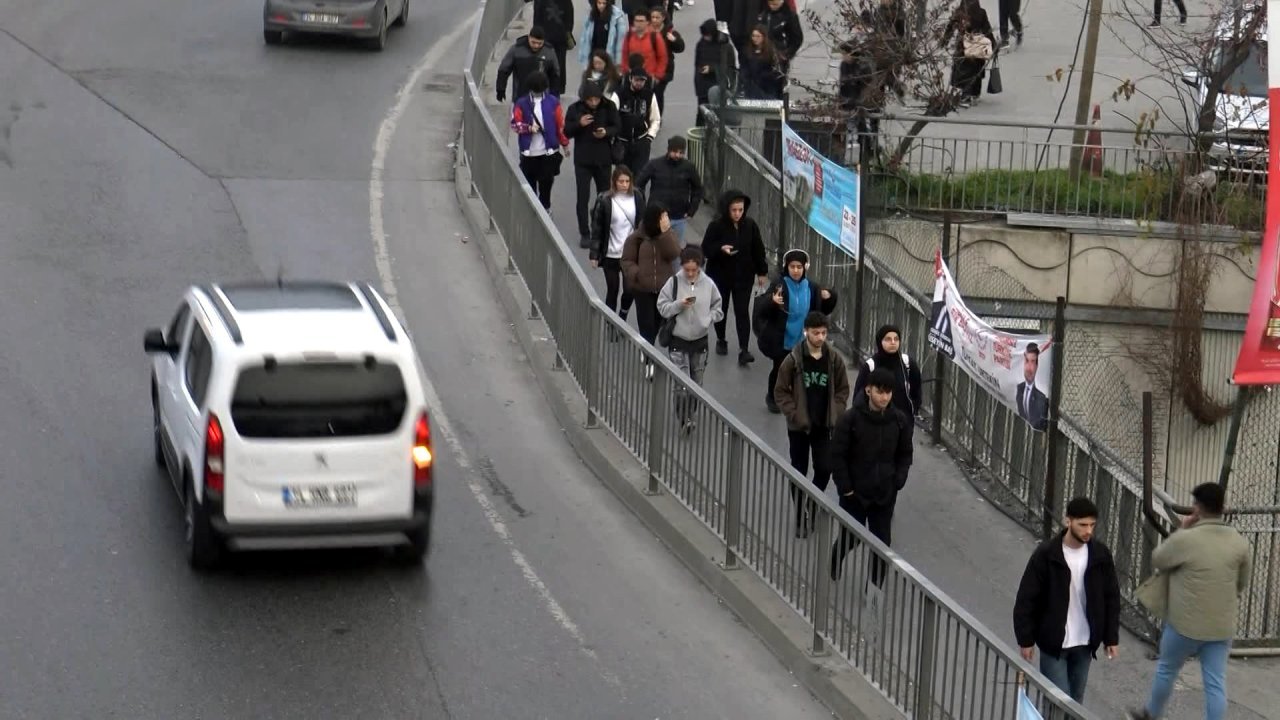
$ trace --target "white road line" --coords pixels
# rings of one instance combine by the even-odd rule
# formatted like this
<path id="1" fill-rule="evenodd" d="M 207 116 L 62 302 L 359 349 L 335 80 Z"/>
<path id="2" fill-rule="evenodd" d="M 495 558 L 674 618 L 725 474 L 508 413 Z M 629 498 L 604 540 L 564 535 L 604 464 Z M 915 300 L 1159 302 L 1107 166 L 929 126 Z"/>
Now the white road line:
<path id="1" fill-rule="evenodd" d="M 385 298 L 394 311 L 403 319 L 405 315 L 400 305 L 385 233 L 383 211 L 384 186 L 383 179 L 387 154 L 398 126 L 424 73 L 440 65 L 449 50 L 469 33 L 483 11 L 483 5 L 456 29 L 438 41 L 417 63 L 396 95 L 396 101 L 384 117 L 375 140 L 369 183 L 370 232 L 376 267 Z M 437 391 L 425 375 L 422 380 L 427 403 L 432 410 L 433 429 L 442 436 L 467 478 L 467 484 L 492 529 L 506 546 L 513 561 L 531 587 L 537 592 L 550 615 L 577 643 L 582 652 L 598 663 L 598 655 L 587 643 L 581 631 L 556 599 L 525 556 L 518 548 L 505 522 L 484 490 L 476 481 L 475 464 L 453 430 Z"/>

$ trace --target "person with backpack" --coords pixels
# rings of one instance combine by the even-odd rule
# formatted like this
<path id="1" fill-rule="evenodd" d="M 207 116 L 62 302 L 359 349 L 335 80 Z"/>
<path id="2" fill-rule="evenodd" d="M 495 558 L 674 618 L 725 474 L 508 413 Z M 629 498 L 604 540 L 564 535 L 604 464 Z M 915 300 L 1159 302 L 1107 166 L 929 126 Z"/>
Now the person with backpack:
<path id="1" fill-rule="evenodd" d="M 781 411 L 775 401 L 774 391 L 781 365 L 788 354 L 803 338 L 804 319 L 810 312 L 818 311 L 828 316 L 835 308 L 838 300 L 835 290 L 821 286 L 807 277 L 810 260 L 807 252 L 798 248 L 787 251 L 783 258 L 783 272 L 782 277 L 754 300 L 752 328 L 756 335 L 758 349 L 774 363 L 767 380 L 766 405 L 770 412 L 777 414 Z"/>
<path id="2" fill-rule="evenodd" d="M 661 114 L 656 103 L 654 80 L 644 68 L 644 59 L 638 53 L 628 57 L 628 73 L 623 77 L 617 93 L 622 128 L 617 137 L 613 158 L 615 163 L 627 166 L 639 177 L 648 164 L 652 145 L 661 128 Z"/>
<path id="3" fill-rule="evenodd" d="M 878 368 L 884 368 L 890 371 L 895 378 L 893 404 L 909 418 L 918 416 L 922 402 L 922 380 L 920 370 L 911 364 L 911 359 L 905 352 L 901 352 L 901 336 L 898 327 L 890 323 L 879 328 L 876 334 L 876 352 L 861 365 L 854 387 L 855 395 L 863 392 L 871 373 Z"/>
<path id="4" fill-rule="evenodd" d="M 821 312 L 810 312 L 804 319 L 804 339 L 783 361 L 779 371 L 774 396 L 787 422 L 789 452 L 791 464 L 801 475 L 808 475 L 810 454 L 813 462 L 813 484 L 820 492 L 826 489 L 831 475 L 828 446 L 832 431 L 845 411 L 851 392 L 846 365 L 843 358 L 827 341 L 829 321 Z M 790 489 L 796 512 L 795 537 L 807 538 L 814 526 L 814 502 L 805 500 L 803 490 L 793 485 Z"/>
<path id="5" fill-rule="evenodd" d="M 634 54 L 639 54 L 643 59 L 644 69 L 656 83 L 665 78 L 667 73 L 668 51 L 665 40 L 659 29 L 651 28 L 649 9 L 633 14 L 632 28 L 623 41 L 622 54 L 623 58 L 629 58 Z"/>
<path id="6" fill-rule="evenodd" d="M 691 245 L 680 252 L 681 272 L 673 275 L 664 285 L 658 296 L 657 309 L 664 321 L 673 323 L 668 341 L 668 356 L 694 383 L 701 384 L 708 357 L 708 338 L 712 324 L 724 318 L 723 302 L 718 289 L 702 270 L 704 257 L 700 248 Z M 675 399 L 677 415 L 683 432 L 687 435 L 695 429 L 693 397 L 685 388 L 677 386 Z"/>
<path id="7" fill-rule="evenodd" d="M 658 80 L 655 96 L 660 111 L 665 111 L 665 90 L 674 78 L 675 62 L 675 55 L 684 52 L 686 48 L 685 40 L 670 21 L 666 12 L 659 6 L 655 6 L 650 9 L 650 30 L 660 35 L 665 42 L 667 53 L 667 61 L 665 75 Z"/>

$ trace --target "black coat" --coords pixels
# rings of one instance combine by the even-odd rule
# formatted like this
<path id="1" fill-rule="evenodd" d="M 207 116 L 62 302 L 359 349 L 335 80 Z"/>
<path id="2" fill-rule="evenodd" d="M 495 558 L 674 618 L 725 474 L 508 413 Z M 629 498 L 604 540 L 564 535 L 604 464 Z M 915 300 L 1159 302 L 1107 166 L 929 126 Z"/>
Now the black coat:
<path id="1" fill-rule="evenodd" d="M 612 201 L 614 194 L 612 190 L 598 194 L 591 210 L 590 225 L 592 244 L 588 255 L 591 260 L 601 261 L 606 258 L 608 249 L 614 205 Z M 632 189 L 635 197 L 636 213 L 634 228 L 639 229 L 641 225 L 644 212 L 646 206 L 644 193 L 638 189 Z"/>
<path id="2" fill-rule="evenodd" d="M 785 62 L 789 62 L 801 50 L 803 43 L 803 30 L 798 15 L 785 3 L 775 12 L 766 7 L 756 19 L 756 23 L 765 26 L 769 32 L 769 37 L 778 53 Z"/>
<path id="3" fill-rule="evenodd" d="M 703 196 L 703 185 L 696 167 L 686 158 L 672 160 L 667 154 L 647 162 L 635 180 L 635 186 L 642 190 L 648 188 L 651 202 L 662 202 L 668 210 L 669 217 L 673 220 L 690 217 L 696 214 Z"/>
<path id="4" fill-rule="evenodd" d="M 666 76 L 660 80 L 667 83 L 671 82 L 674 77 L 675 57 L 676 53 L 683 53 L 686 48 L 686 43 L 682 35 L 669 23 L 661 32 L 667 48 L 667 57 Z M 668 39 L 668 33 L 674 36 L 674 40 Z M 668 17 L 672 17 L 669 13 Z"/>
<path id="5" fill-rule="evenodd" d="M 722 194 L 717 210 L 719 214 L 707 227 L 702 240 L 702 249 L 707 259 L 705 272 L 721 288 L 751 288 L 757 276 L 766 276 L 768 272 L 768 262 L 761 233 L 755 221 L 747 215 L 751 202 L 750 197 L 739 191 L 730 190 Z M 736 200 L 742 200 L 745 206 L 743 218 L 736 225 L 729 219 L 729 205 Z M 727 246 L 737 251 L 731 255 L 724 252 Z"/>
<path id="6" fill-rule="evenodd" d="M 740 56 L 741 63 L 739 75 L 739 91 L 745 98 L 759 100 L 777 100 L 782 98 L 785 87 L 785 76 L 776 59 L 771 59 L 759 53 L 754 53 L 749 49 Z"/>
<path id="7" fill-rule="evenodd" d="M 1049 656 L 1058 657 L 1063 649 L 1068 611 L 1071 574 L 1062 549 L 1064 530 L 1051 539 L 1040 544 L 1029 558 L 1017 592 L 1013 614 L 1015 635 L 1019 647 L 1036 647 Z M 1094 539 L 1088 543 L 1089 555 L 1084 578 L 1086 613 L 1090 631 L 1089 650 L 1093 655 L 1101 643 L 1110 646 L 1119 645 L 1120 591 L 1115 567 L 1111 552 L 1101 541 Z"/>
<path id="8" fill-rule="evenodd" d="M 544 44 L 536 53 L 528 46 L 528 35 L 517 38 L 500 63 L 495 83 L 497 98 L 501 101 L 505 99 L 509 79 L 514 77 L 514 91 L 512 97 L 517 98 L 527 93 L 524 81 L 535 71 L 541 70 L 546 73 L 551 87 L 555 87 L 557 79 L 562 71 L 550 45 Z"/>
<path id="9" fill-rule="evenodd" d="M 869 361 L 874 360 L 876 368 L 885 367 L 895 374 L 895 383 L 892 403 L 909 417 L 917 415 L 922 403 L 922 378 L 917 359 L 911 358 L 904 362 L 901 352 L 891 355 L 881 352 L 876 354 L 868 361 L 864 361 L 861 365 L 855 382 L 854 391 L 855 395 L 863 392 L 871 371 Z"/>
<path id="10" fill-rule="evenodd" d="M 769 286 L 764 293 L 755 297 L 752 318 L 752 329 L 756 336 L 758 348 L 767 358 L 781 360 L 791 349 L 784 346 L 789 295 L 785 281 L 779 280 Z M 837 304 L 838 296 L 834 289 L 823 288 L 813 281 L 808 279 L 810 286 L 810 312 L 819 311 L 828 315 L 833 312 Z M 783 305 L 779 308 L 771 298 L 780 287 L 782 292 Z M 827 289 L 831 297 L 825 301 L 821 297 L 821 289 Z"/>
<path id="11" fill-rule="evenodd" d="M 574 165 L 611 167 L 612 161 L 611 143 L 621 128 L 621 117 L 616 107 L 609 99 L 602 99 L 599 105 L 593 112 L 582 99 L 573 103 L 566 113 L 564 123 L 564 134 L 574 140 Z M 579 122 L 587 113 L 593 116 L 591 124 L 583 127 Z M 598 128 L 603 128 L 605 132 L 604 138 L 596 138 L 593 133 Z"/>
<path id="12" fill-rule="evenodd" d="M 546 40 L 549 44 L 562 48 L 567 48 L 568 37 L 574 32 L 576 26 L 573 0 L 532 0 L 534 6 L 533 11 L 533 25 L 538 25 L 543 28 Z"/>
<path id="13" fill-rule="evenodd" d="M 711 40 L 699 39 L 695 46 L 694 55 L 694 84 L 695 94 L 700 103 L 709 101 L 708 95 L 711 88 L 719 84 L 727 92 L 731 90 L 737 73 L 737 57 L 729 38 L 722 33 L 718 33 Z M 710 67 L 710 73 L 701 72 L 704 67 Z M 722 71 L 726 76 L 721 77 Z"/>
<path id="14" fill-rule="evenodd" d="M 891 403 L 883 413 L 871 410 L 867 394 L 854 395 L 851 408 L 842 415 L 833 433 L 830 446 L 831 465 L 835 482 L 841 497 L 853 491 L 854 499 L 864 505 L 889 506 L 894 504 L 898 492 L 904 487 L 913 458 L 913 423 Z"/>

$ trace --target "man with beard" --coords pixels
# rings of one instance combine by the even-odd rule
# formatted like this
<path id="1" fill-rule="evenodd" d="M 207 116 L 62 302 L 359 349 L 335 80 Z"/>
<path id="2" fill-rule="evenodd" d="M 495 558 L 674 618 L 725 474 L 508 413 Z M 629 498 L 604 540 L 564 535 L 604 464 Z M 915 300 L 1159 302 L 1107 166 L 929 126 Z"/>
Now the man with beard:
<path id="1" fill-rule="evenodd" d="M 1094 536 L 1098 513 L 1095 504 L 1087 498 L 1077 497 L 1067 504 L 1064 530 L 1038 546 L 1029 559 L 1017 593 L 1013 614 L 1016 639 L 1024 659 L 1032 661 L 1037 646 L 1040 650 L 1040 672 L 1079 703 L 1083 703 L 1090 665 L 1100 645 L 1104 646 L 1107 659 L 1114 659 L 1118 653 L 1119 635 L 1120 591 L 1115 567 L 1108 547 Z"/>

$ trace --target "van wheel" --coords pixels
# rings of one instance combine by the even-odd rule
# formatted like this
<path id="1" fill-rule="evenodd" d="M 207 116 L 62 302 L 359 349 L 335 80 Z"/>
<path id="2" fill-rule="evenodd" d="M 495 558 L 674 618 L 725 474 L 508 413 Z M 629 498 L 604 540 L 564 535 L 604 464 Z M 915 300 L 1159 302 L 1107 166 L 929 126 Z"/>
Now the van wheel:
<path id="1" fill-rule="evenodd" d="M 421 566 L 422 561 L 429 551 L 430 537 L 429 525 L 407 533 L 409 544 L 396 546 L 393 550 L 393 558 L 397 564 L 408 567 L 416 567 Z"/>
<path id="2" fill-rule="evenodd" d="M 264 29 L 263 36 L 264 34 L 264 40 L 267 45 L 279 45 L 283 43 L 283 31 L 267 30 Z"/>
<path id="3" fill-rule="evenodd" d="M 378 35 L 373 38 L 369 41 L 369 46 L 372 50 L 382 52 L 386 47 L 387 43 L 388 25 L 388 11 L 384 8 L 383 16 L 380 26 Z"/>
<path id="4" fill-rule="evenodd" d="M 394 22 L 392 26 L 401 27 L 406 26 L 409 7 L 409 0 L 404 0 L 400 14 Z"/>
<path id="5" fill-rule="evenodd" d="M 185 499 L 184 506 L 186 555 L 189 565 L 197 571 L 206 571 L 215 568 L 221 557 L 221 543 L 212 527 L 206 506 L 196 498 L 192 481 L 188 473 L 185 484 Z"/>

